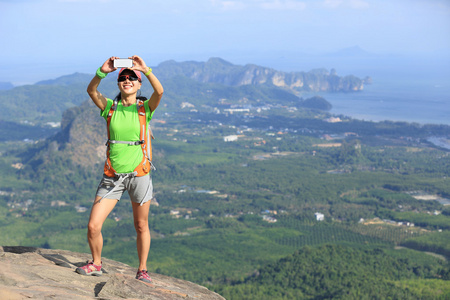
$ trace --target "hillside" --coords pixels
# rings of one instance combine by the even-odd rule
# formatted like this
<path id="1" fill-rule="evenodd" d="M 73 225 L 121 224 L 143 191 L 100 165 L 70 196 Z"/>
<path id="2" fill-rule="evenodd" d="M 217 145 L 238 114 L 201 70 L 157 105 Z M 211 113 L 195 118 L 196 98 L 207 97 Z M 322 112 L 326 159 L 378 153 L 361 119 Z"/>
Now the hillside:
<path id="1" fill-rule="evenodd" d="M 253 95 L 264 100 L 273 99 L 271 95 L 265 96 L 266 93 L 277 94 L 280 101 L 287 100 L 297 96 L 293 95 L 303 91 L 322 91 L 341 92 L 358 91 L 363 89 L 363 80 L 350 75 L 342 77 L 337 76 L 336 71 L 329 72 L 323 69 L 306 72 L 287 73 L 255 65 L 235 65 L 218 58 L 212 58 L 206 62 L 180 62 L 170 61 L 164 62 L 154 68 L 154 72 L 158 75 L 168 93 L 165 97 L 170 104 L 171 94 L 177 94 L 174 100 L 177 104 L 183 97 L 193 99 L 211 105 L 221 98 L 227 98 L 227 88 L 233 87 L 241 93 Z M 93 75 L 76 73 L 55 79 L 42 81 L 34 85 L 21 86 L 6 90 L 0 90 L 0 103 L 4 109 L 0 113 L 0 121 L 26 122 L 45 127 L 48 122 L 59 122 L 62 114 L 66 109 L 77 106 L 87 99 L 86 88 Z M 112 98 L 117 94 L 116 78 L 115 74 L 111 74 L 102 82 L 100 90 Z M 150 93 L 150 85 L 144 81 L 143 90 L 144 95 Z M 203 94 L 197 93 L 203 89 Z"/>
<path id="2" fill-rule="evenodd" d="M 246 299 L 263 299 L 266 295 L 270 295 L 275 299 L 287 298 L 292 299 L 358 299 L 362 297 L 369 299 L 442 299 L 450 295 L 450 287 L 443 284 L 436 288 L 437 278 L 444 276 L 449 277 L 448 271 L 435 266 L 431 269 L 424 266 L 410 258 L 396 257 L 389 254 L 383 249 L 360 248 L 338 245 L 325 245 L 317 248 L 305 247 L 291 255 L 263 268 L 243 281 L 224 287 L 219 291 L 228 299 L 238 299 L 237 295 Z M 420 277 L 427 280 L 420 281 Z"/>

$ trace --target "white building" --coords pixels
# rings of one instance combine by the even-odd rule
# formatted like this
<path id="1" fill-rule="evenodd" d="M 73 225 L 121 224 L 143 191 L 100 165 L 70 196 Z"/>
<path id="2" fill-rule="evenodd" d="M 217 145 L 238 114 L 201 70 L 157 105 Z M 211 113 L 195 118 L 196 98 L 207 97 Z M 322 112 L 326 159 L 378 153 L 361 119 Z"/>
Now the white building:
<path id="1" fill-rule="evenodd" d="M 236 141 L 238 140 L 238 136 L 236 135 L 231 135 L 223 137 L 225 143 L 226 142 Z"/>
<path id="2" fill-rule="evenodd" d="M 224 109 L 224 112 L 229 112 L 227 113 L 233 114 L 235 112 L 249 112 L 251 111 L 247 108 L 248 109 L 243 108 L 240 108 L 236 109 Z"/>
<path id="3" fill-rule="evenodd" d="M 324 219 L 324 214 L 317 212 L 316 211 L 315 216 L 317 221 L 323 221 Z"/>
<path id="4" fill-rule="evenodd" d="M 323 120 L 326 122 L 331 123 L 335 123 L 342 122 L 342 120 L 338 117 L 331 117 Z"/>

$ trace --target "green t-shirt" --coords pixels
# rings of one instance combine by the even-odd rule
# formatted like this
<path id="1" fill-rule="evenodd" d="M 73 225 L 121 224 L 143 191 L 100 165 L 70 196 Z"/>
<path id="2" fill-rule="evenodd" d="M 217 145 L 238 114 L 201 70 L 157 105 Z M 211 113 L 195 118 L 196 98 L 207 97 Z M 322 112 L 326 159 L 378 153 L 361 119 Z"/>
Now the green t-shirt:
<path id="1" fill-rule="evenodd" d="M 126 107 L 123 106 L 121 101 L 119 101 L 116 111 L 113 113 L 110 124 L 110 140 L 127 141 L 140 141 L 140 124 L 136 104 Z M 133 172 L 135 168 L 139 165 L 142 160 L 143 156 L 141 145 L 114 144 L 110 144 L 110 158 L 112 166 L 117 173 L 128 173 Z M 113 100 L 107 98 L 107 107 L 101 112 L 101 116 L 106 120 L 111 107 L 113 104 Z M 148 105 L 148 99 L 144 103 L 146 113 L 147 123 L 152 119 L 153 114 Z"/>

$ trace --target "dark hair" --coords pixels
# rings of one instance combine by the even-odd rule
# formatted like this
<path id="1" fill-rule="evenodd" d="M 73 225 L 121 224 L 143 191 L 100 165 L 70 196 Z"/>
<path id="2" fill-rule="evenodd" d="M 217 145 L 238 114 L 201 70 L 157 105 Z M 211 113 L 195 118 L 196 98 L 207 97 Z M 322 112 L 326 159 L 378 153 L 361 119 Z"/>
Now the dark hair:
<path id="1" fill-rule="evenodd" d="M 147 101 L 147 98 L 143 96 L 141 96 L 141 92 L 139 89 L 136 99 L 145 101 L 146 99 Z M 121 101 L 121 93 L 119 92 L 115 98 L 114 99 L 114 100 Z"/>

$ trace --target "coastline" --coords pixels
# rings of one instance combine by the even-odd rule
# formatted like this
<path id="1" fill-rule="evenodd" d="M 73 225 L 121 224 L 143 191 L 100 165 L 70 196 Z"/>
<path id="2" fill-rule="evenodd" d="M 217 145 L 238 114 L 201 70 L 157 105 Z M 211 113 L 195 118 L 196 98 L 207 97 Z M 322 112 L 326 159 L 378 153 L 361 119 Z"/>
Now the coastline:
<path id="1" fill-rule="evenodd" d="M 348 93 L 307 93 L 300 95 L 305 98 L 318 95 L 326 99 L 333 107 L 329 112 L 335 115 L 344 115 L 356 119 L 375 122 L 386 121 L 439 125 L 450 125 L 450 80 L 445 84 L 440 84 L 436 81 L 431 80 L 415 82 L 398 82 L 386 80 L 382 81 L 374 79 L 374 83 L 369 85 L 365 85 L 363 91 Z"/>

